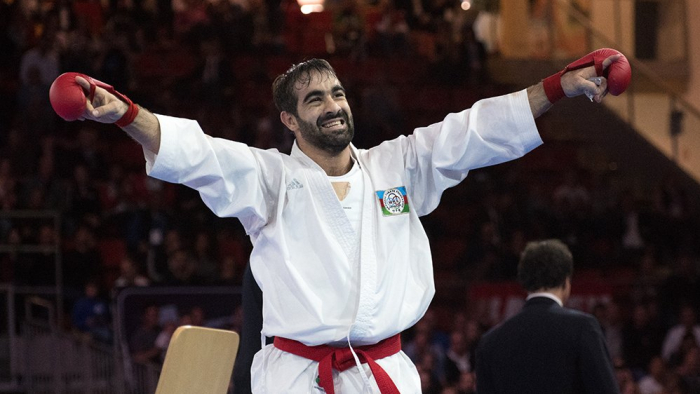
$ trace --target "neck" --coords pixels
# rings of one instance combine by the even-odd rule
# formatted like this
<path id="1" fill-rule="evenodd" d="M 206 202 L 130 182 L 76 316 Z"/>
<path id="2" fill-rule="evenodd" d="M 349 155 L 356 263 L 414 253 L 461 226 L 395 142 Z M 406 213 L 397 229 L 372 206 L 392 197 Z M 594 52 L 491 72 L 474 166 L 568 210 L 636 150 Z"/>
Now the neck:
<path id="1" fill-rule="evenodd" d="M 349 172 L 352 168 L 353 162 L 351 156 L 351 152 L 350 145 L 338 153 L 330 153 L 324 150 L 319 149 L 298 139 L 299 148 L 303 152 L 323 169 L 328 176 L 340 176 Z"/>
<path id="2" fill-rule="evenodd" d="M 555 288 L 546 288 L 539 289 L 528 294 L 543 293 L 548 293 L 553 295 L 556 297 L 564 304 L 566 303 L 568 297 L 568 293 L 564 287 L 559 287 Z"/>

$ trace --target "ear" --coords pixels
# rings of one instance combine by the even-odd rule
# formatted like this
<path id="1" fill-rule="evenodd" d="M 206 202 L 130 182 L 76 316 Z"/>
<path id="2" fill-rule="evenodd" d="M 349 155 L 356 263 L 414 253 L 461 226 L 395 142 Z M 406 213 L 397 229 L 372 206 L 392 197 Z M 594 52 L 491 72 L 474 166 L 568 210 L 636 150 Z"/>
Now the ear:
<path id="1" fill-rule="evenodd" d="M 565 290 L 566 290 L 570 292 L 571 290 L 571 277 L 567 277 L 565 280 L 564 285 Z"/>
<path id="2" fill-rule="evenodd" d="M 286 111 L 282 111 L 280 114 L 280 119 L 285 126 L 295 133 L 298 129 L 298 123 L 295 115 L 292 114 Z"/>

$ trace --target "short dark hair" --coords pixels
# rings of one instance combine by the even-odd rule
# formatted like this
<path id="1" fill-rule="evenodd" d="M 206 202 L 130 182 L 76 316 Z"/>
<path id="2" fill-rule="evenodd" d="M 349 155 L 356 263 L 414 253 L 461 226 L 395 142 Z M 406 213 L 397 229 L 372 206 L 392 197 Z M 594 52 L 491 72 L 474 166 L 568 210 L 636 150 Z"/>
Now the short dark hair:
<path id="1" fill-rule="evenodd" d="M 559 240 L 555 239 L 537 241 L 529 242 L 522 253 L 518 267 L 518 280 L 521 284 L 529 293 L 540 289 L 551 289 L 563 286 L 567 278 L 570 278 L 573 273 L 573 259 L 572 254 L 566 244 Z"/>
<path id="2" fill-rule="evenodd" d="M 334 69 L 326 60 L 320 59 L 311 59 L 292 66 L 284 73 L 278 76 L 274 81 L 272 85 L 273 93 L 273 97 L 275 105 L 280 112 L 288 112 L 294 115 L 298 115 L 297 110 L 297 96 L 294 90 L 297 83 L 308 85 L 311 81 L 311 76 L 313 71 L 332 77 L 337 77 Z"/>

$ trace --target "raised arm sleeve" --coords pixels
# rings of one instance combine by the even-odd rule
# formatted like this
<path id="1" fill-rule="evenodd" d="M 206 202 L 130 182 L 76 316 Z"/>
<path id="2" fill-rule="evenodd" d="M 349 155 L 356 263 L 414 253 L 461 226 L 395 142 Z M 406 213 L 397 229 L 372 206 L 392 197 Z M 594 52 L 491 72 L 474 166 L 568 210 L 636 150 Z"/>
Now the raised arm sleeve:
<path id="1" fill-rule="evenodd" d="M 521 157 L 542 143 L 527 98 L 527 94 L 524 90 L 512 94 L 481 100 L 471 108 L 458 113 L 449 114 L 443 121 L 426 127 L 416 129 L 412 135 L 400 139 L 404 150 L 406 169 L 409 173 L 413 190 L 413 201 L 420 216 L 427 214 L 437 207 L 443 191 L 461 182 L 467 175 L 469 170 L 502 163 Z"/>
<path id="2" fill-rule="evenodd" d="M 267 220 L 269 207 L 265 204 L 275 200 L 269 198 L 265 185 L 263 172 L 266 165 L 264 158 L 265 153 L 237 142 L 210 137 L 204 133 L 196 121 L 157 115 L 161 128 L 161 139 L 160 150 L 158 155 L 145 151 L 147 175 L 169 182 L 183 184 L 198 191 L 203 201 L 218 217 L 238 217 L 249 232 L 263 225 Z"/>

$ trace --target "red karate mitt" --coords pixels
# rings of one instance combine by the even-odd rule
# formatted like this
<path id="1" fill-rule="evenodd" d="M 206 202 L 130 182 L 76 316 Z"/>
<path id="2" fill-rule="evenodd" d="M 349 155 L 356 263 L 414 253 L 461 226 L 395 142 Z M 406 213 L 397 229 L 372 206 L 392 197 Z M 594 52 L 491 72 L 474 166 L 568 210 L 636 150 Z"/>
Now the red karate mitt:
<path id="1" fill-rule="evenodd" d="M 608 85 L 608 90 L 611 94 L 616 96 L 624 92 L 628 86 L 631 80 L 631 68 L 628 61 L 624 55 L 615 49 L 603 48 L 595 51 L 571 63 L 563 70 L 543 80 L 544 90 L 550 102 L 553 103 L 566 96 L 561 85 L 561 76 L 567 72 L 574 70 L 591 66 L 595 66 L 596 75 L 606 77 Z M 609 57 L 618 54 L 622 56 L 603 70 L 603 61 Z"/>
<path id="2" fill-rule="evenodd" d="M 66 121 L 73 121 L 79 119 L 83 114 L 86 108 L 86 104 L 88 97 L 86 97 L 82 87 L 75 81 L 75 76 L 80 76 L 87 80 L 90 84 L 89 99 L 92 101 L 97 86 L 103 88 L 121 100 L 128 104 L 129 107 L 127 111 L 115 124 L 120 127 L 124 127 L 133 122 L 139 111 L 139 107 L 132 102 L 128 97 L 115 90 L 112 86 L 83 74 L 72 72 L 68 72 L 57 77 L 50 87 L 49 96 L 51 104 L 55 112 Z"/>

